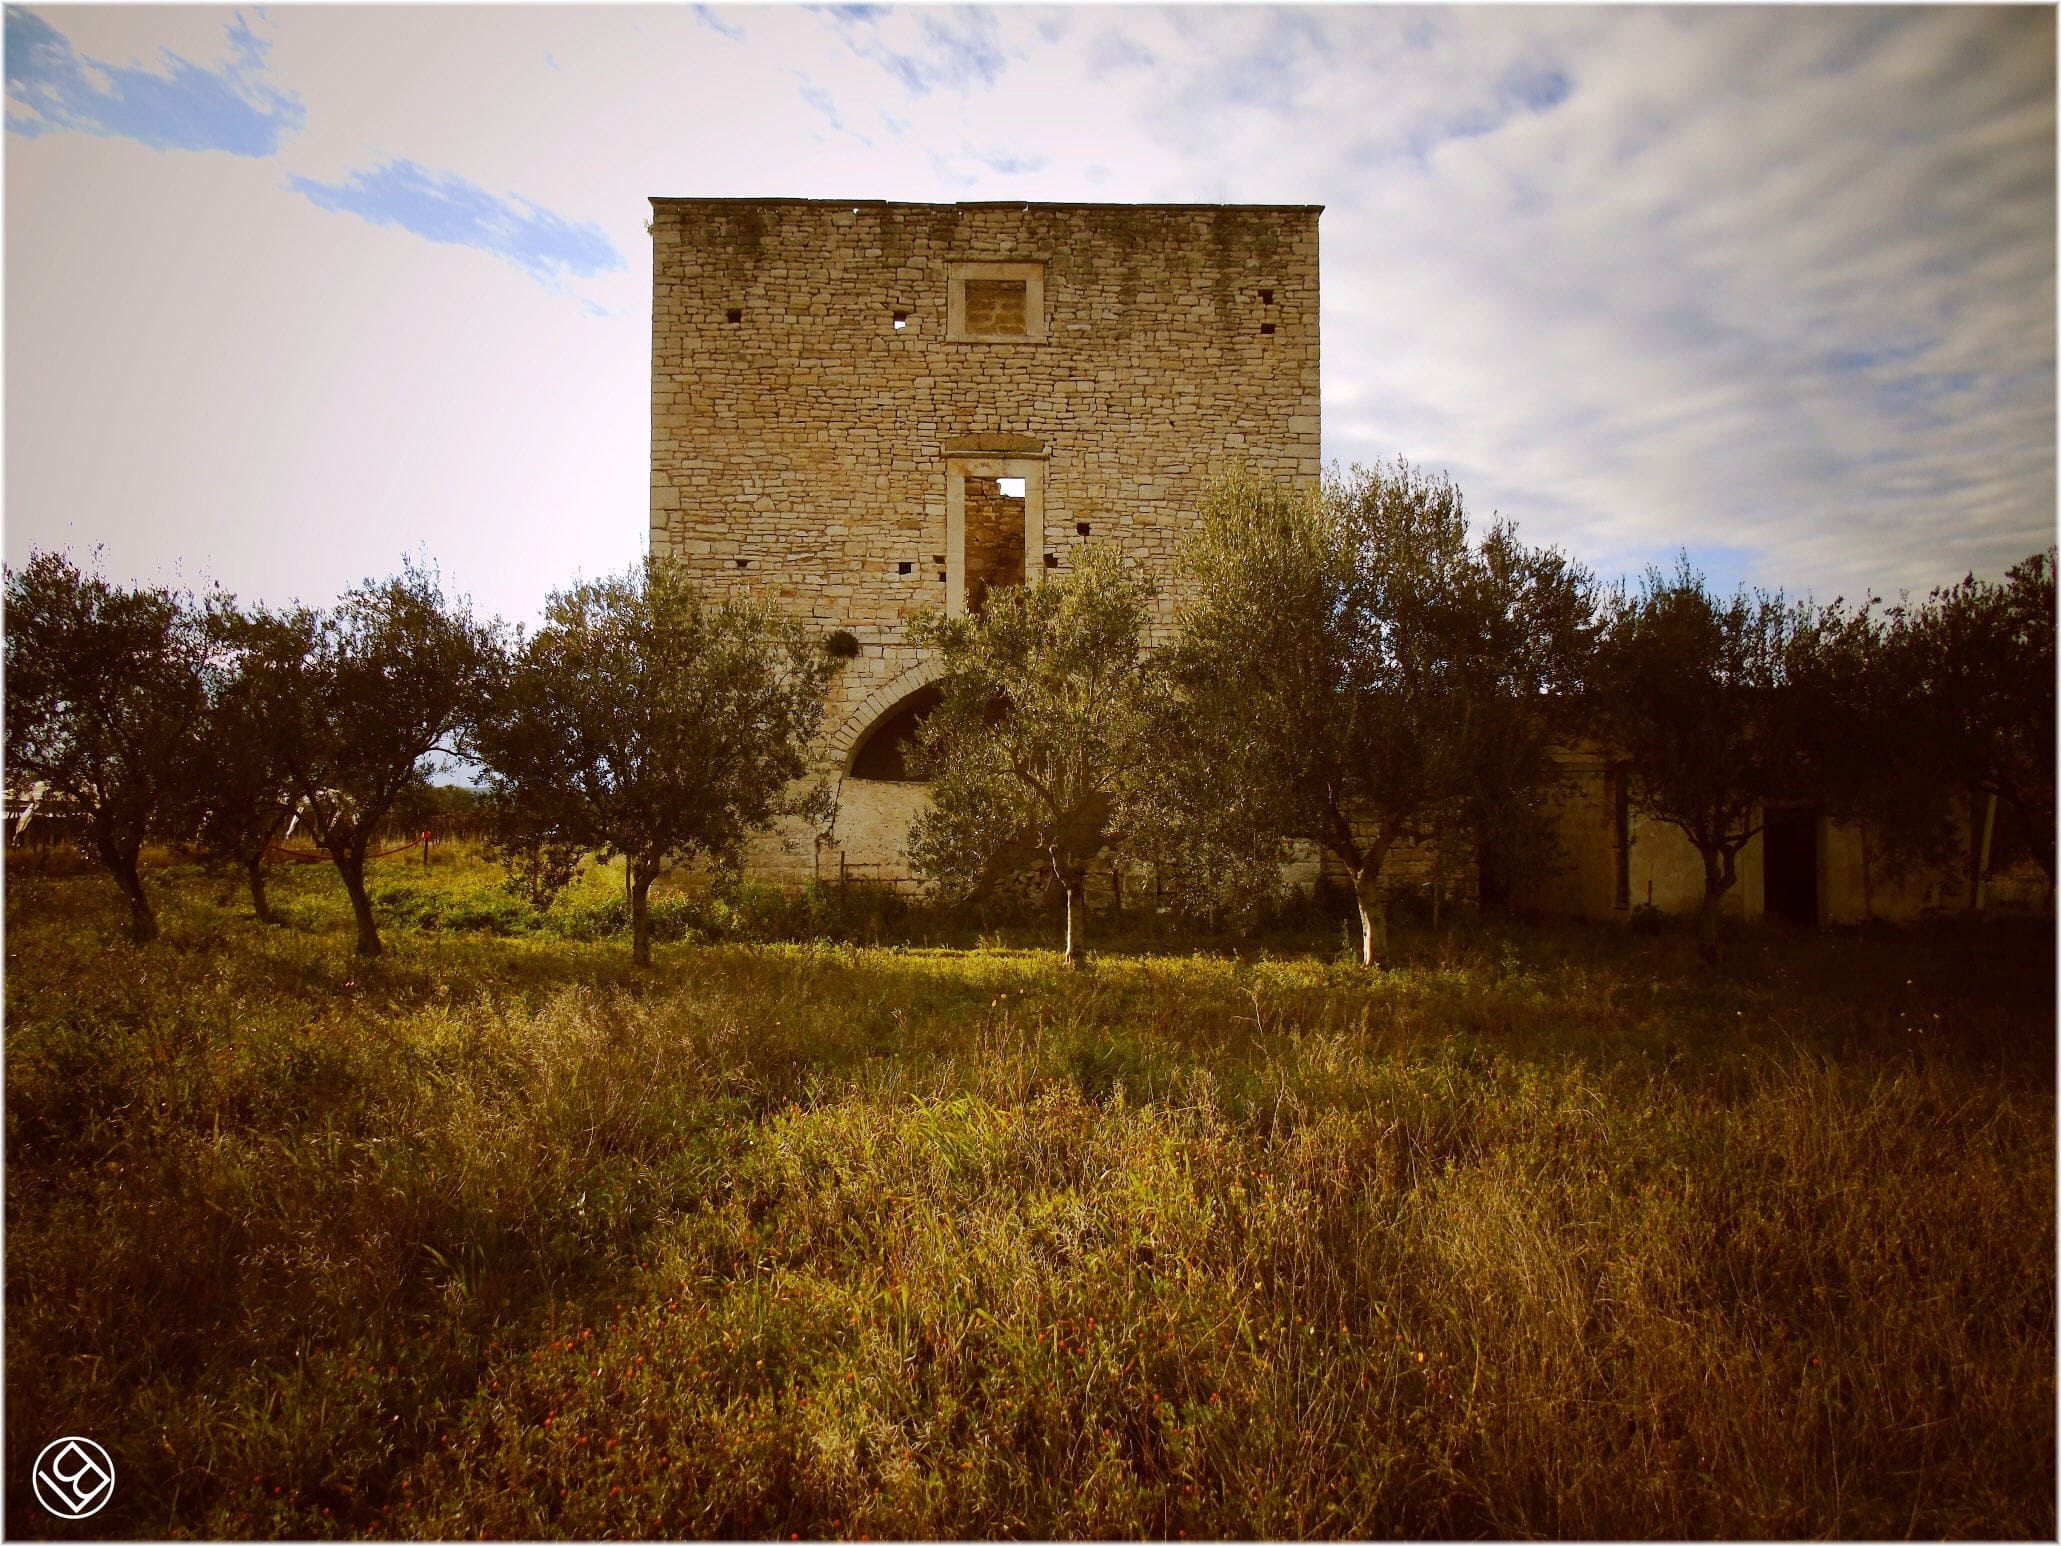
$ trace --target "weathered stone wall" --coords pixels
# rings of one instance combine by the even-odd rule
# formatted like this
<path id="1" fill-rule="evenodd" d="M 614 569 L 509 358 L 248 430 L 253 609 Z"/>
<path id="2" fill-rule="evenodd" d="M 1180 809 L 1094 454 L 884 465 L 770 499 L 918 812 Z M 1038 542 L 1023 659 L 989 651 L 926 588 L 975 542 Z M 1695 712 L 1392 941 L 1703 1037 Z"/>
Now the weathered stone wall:
<path id="1" fill-rule="evenodd" d="M 1265 474 L 1313 480 L 1320 474 L 1317 208 L 1312 207 L 1052 205 L 654 199 L 651 550 L 676 557 L 709 584 L 767 595 L 825 632 L 845 628 L 861 643 L 833 694 L 821 752 L 832 778 L 875 719 L 926 676 L 906 626 L 978 576 L 950 575 L 947 512 L 955 467 L 965 486 L 968 535 L 984 509 L 980 479 L 1035 468 L 1027 579 L 1065 571 L 1079 543 L 1111 542 L 1160 584 L 1155 636 L 1168 635 L 1178 597 L 1172 562 L 1209 476 L 1241 456 Z M 892 861 L 902 798 L 871 801 L 860 791 L 846 805 L 870 834 L 861 863 Z M 823 863 L 806 840 L 757 855 L 757 868 L 806 876 Z M 1024 284 L 1028 315 L 999 289 Z M 1021 335 L 997 340 L 983 330 L 1020 327 Z"/>
<path id="2" fill-rule="evenodd" d="M 1619 832 L 1612 764 L 1594 752 L 1569 750 L 1558 753 L 1560 779 L 1550 805 L 1562 848 L 1559 873 L 1534 877 L 1514 901 L 1549 915 L 1594 918 L 1625 917 L 1631 907 L 1650 905 L 1667 913 L 1688 914 L 1700 909 L 1703 892 L 1702 858 L 1680 829 L 1631 807 Z M 1813 818 L 1816 922 L 1828 925 L 1861 923 L 1869 918 L 1907 922 L 1935 913 L 1965 910 L 1972 905 L 1972 870 L 1956 864 L 1902 871 L 1883 862 L 1878 841 L 1871 851 L 1859 826 L 1819 815 Z M 1720 903 L 1726 916 L 1756 919 L 1768 914 L 1765 843 L 1757 835 L 1741 850 L 1736 863 L 1737 882 Z M 1620 839 L 1628 842 L 1626 895 L 1622 907 L 1617 896 L 1617 856 Z M 1968 842 L 1967 814 L 1957 807 L 1952 818 Z"/>

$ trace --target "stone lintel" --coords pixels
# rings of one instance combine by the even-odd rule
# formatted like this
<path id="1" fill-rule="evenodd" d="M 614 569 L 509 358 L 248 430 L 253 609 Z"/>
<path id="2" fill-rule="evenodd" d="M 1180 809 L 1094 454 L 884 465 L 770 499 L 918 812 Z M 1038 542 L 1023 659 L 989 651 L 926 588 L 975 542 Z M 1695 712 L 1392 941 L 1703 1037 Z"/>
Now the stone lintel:
<path id="1" fill-rule="evenodd" d="M 988 433 L 945 438 L 941 452 L 947 456 L 1002 455 L 1013 457 L 1044 459 L 1050 457 L 1046 442 L 1034 436 L 1009 433 Z"/>

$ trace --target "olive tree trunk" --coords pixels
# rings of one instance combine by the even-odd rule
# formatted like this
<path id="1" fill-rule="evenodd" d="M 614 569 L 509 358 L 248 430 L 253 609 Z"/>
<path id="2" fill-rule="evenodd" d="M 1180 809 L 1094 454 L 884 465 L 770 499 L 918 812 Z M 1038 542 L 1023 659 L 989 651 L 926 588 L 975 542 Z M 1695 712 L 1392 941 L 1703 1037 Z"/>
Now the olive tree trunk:
<path id="1" fill-rule="evenodd" d="M 379 957 L 383 950 L 364 882 L 365 856 L 361 848 L 335 855 L 335 861 L 351 903 L 357 930 L 356 954 L 366 957 Z"/>
<path id="2" fill-rule="evenodd" d="M 1082 936 L 1085 919 L 1085 908 L 1082 904 L 1080 881 L 1076 879 L 1066 882 L 1066 922 L 1064 964 L 1078 969 L 1085 965 L 1085 948 Z"/>
<path id="3" fill-rule="evenodd" d="M 129 904 L 130 913 L 128 933 L 132 943 L 148 944 L 159 936 L 159 929 L 152 907 L 141 883 L 138 862 L 140 844 L 123 844 L 104 840 L 100 845 L 100 857 Z"/>
<path id="4" fill-rule="evenodd" d="M 1719 911 L 1722 898 L 1734 885 L 1736 878 L 1734 849 L 1725 848 L 1720 850 L 1704 849 L 1702 853 L 1705 876 L 1705 888 L 1699 914 L 1699 955 L 1706 964 L 1715 963 L 1719 957 Z"/>
<path id="5" fill-rule="evenodd" d="M 656 872 L 655 866 L 630 862 L 628 872 L 633 966 L 648 967 L 651 963 L 651 945 L 648 892 Z"/>
<path id="6" fill-rule="evenodd" d="M 1386 966 L 1389 948 L 1387 902 L 1380 889 L 1377 870 L 1362 868 L 1353 874 L 1353 887 L 1360 929 L 1360 953 L 1362 967 L 1371 968 Z"/>
<path id="7" fill-rule="evenodd" d="M 263 854 L 262 850 L 246 861 L 247 878 L 255 916 L 258 921 L 265 924 L 277 924 L 280 920 L 270 907 L 266 887 Z"/>

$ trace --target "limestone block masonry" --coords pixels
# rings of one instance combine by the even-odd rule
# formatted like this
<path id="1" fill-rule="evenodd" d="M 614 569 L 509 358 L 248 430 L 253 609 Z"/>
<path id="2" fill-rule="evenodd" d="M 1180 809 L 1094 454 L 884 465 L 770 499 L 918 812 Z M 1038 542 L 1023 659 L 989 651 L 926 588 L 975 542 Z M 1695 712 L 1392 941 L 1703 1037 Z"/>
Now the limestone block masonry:
<path id="1" fill-rule="evenodd" d="M 966 605 L 970 518 L 975 605 L 986 574 L 1008 570 L 1007 532 L 992 519 L 995 479 L 1023 515 L 1023 575 L 1030 584 L 1066 570 L 1081 543 L 1112 543 L 1159 586 L 1154 639 L 1168 638 L 1181 593 L 1174 560 L 1210 477 L 1240 457 L 1264 474 L 1315 481 L 1320 475 L 1318 207 L 965 204 L 654 198 L 651 551 L 675 557 L 713 588 L 762 594 L 822 632 L 849 630 L 860 646 L 834 691 L 819 752 L 823 773 L 840 781 L 869 730 L 933 674 L 906 634 L 918 612 Z M 822 873 L 826 863 L 886 874 L 901 868 L 909 794 L 844 788 L 836 850 L 764 846 L 752 861 L 761 872 Z"/>

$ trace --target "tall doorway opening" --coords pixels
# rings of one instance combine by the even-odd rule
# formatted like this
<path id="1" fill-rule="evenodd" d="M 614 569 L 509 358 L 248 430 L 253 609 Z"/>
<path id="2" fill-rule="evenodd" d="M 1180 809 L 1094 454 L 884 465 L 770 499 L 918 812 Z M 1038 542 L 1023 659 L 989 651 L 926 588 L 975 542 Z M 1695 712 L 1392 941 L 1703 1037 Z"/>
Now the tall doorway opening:
<path id="1" fill-rule="evenodd" d="M 1818 874 L 1818 812 L 1808 807 L 1777 807 L 1766 810 L 1763 831 L 1764 906 L 1766 913 L 1796 923 L 1815 926 L 1819 921 Z"/>
<path id="2" fill-rule="evenodd" d="M 994 587 L 1039 582 L 1046 566 L 1043 505 L 1044 461 L 1043 456 L 946 453 L 946 608 L 948 615 L 977 614 Z"/>
<path id="3" fill-rule="evenodd" d="M 964 480 L 966 607 L 969 614 L 981 613 L 990 586 L 1022 585 L 1025 579 L 1025 527 L 1026 479 L 1019 478 L 969 476 Z"/>

